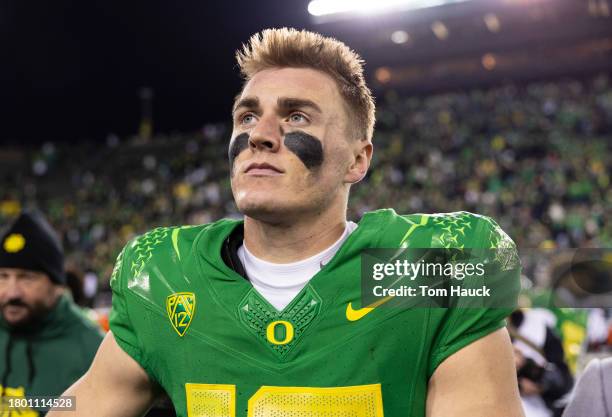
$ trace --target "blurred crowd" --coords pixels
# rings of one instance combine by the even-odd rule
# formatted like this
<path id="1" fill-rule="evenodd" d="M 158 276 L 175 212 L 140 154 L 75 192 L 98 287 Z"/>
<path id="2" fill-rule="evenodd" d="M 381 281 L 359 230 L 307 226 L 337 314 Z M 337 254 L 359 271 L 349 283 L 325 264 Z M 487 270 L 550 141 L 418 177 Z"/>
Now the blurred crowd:
<path id="1" fill-rule="evenodd" d="M 365 211 L 392 206 L 398 213 L 468 211 L 493 216 L 522 249 L 537 248 L 608 247 L 612 246 L 612 186 L 612 84 L 608 75 L 589 78 L 540 82 L 418 97 L 391 90 L 378 98 L 373 164 L 367 178 L 352 190 L 348 217 L 357 221 Z M 199 224 L 225 217 L 238 217 L 229 186 L 227 148 L 232 127 L 224 123 L 206 125 L 201 131 L 189 134 L 158 135 L 151 139 L 107 137 L 105 142 L 83 141 L 73 144 L 48 142 L 41 146 L 0 147 L 0 226 L 24 208 L 36 207 L 46 214 L 63 239 L 70 267 L 87 273 L 96 282 L 89 282 L 90 293 L 105 292 L 115 256 L 128 239 L 153 227 L 181 224 Z"/>
<path id="2" fill-rule="evenodd" d="M 612 212 L 612 190 L 609 185 L 612 166 L 612 86 L 609 78 L 603 76 L 593 79 L 538 83 L 520 87 L 511 85 L 499 88 L 418 98 L 406 98 L 390 91 L 379 106 L 376 145 L 378 154 L 368 186 L 358 188 L 354 195 L 357 209 L 362 210 L 388 204 L 404 212 L 427 212 L 465 210 L 488 215 L 496 219 L 518 244 L 519 248 L 609 246 L 612 241 L 612 225 L 606 220 Z"/>

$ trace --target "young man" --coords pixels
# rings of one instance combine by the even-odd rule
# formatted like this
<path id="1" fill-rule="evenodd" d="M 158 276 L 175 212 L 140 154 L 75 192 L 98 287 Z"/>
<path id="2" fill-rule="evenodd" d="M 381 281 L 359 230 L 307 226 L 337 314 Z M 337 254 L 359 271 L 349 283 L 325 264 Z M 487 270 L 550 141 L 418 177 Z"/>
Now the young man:
<path id="1" fill-rule="evenodd" d="M 484 416 L 522 416 L 511 349 L 503 318 L 509 311 L 442 309 L 389 309 L 360 306 L 360 253 L 364 248 L 415 247 L 490 247 L 497 244 L 514 245 L 491 219 L 467 213 L 399 216 L 389 209 L 366 213 L 358 224 L 345 221 L 349 189 L 366 175 L 373 152 L 374 103 L 363 77 L 362 60 L 344 44 L 311 32 L 279 29 L 256 34 L 236 57 L 246 81 L 233 107 L 233 135 L 228 147 L 232 192 L 245 221 L 221 220 L 210 225 L 155 229 L 130 243 L 121 254 L 110 282 L 114 292 L 110 334 L 106 337 L 90 370 L 66 394 L 76 395 L 78 416 L 135 416 L 145 412 L 160 386 L 170 395 L 179 416 L 350 416 Z"/>
<path id="2" fill-rule="evenodd" d="M 51 227 L 38 213 L 22 213 L 0 238 L 0 359 L 0 397 L 58 396 L 77 380 L 89 367 L 102 339 L 102 332 L 82 314 L 79 309 L 64 293 L 65 275 L 63 262 L 64 258 L 61 246 Z M 40 414 L 33 410 L 14 410 L 7 412 L 0 404 L 1 415 L 22 415 L 34 417 Z"/>

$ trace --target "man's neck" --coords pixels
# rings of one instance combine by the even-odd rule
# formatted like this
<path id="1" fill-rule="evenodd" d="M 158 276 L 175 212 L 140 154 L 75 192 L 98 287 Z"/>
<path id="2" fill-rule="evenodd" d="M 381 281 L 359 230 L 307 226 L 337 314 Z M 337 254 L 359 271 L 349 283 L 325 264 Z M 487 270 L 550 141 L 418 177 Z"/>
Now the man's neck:
<path id="1" fill-rule="evenodd" d="M 244 241 L 249 251 L 255 256 L 266 261 L 276 263 L 287 263 L 296 262 L 310 257 L 324 250 L 334 244 L 342 235 L 346 226 L 346 215 L 344 211 L 338 213 L 331 210 L 322 214 L 318 213 L 310 217 L 303 217 L 288 224 L 271 224 L 245 216 L 244 229 Z"/>

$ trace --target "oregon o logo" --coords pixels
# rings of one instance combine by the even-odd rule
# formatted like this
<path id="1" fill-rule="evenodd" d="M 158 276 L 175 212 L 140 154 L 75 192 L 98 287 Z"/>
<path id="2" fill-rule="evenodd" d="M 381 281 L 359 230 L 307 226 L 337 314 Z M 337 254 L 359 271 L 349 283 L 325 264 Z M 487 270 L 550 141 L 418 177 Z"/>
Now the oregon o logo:
<path id="1" fill-rule="evenodd" d="M 277 345 L 284 345 L 289 343 L 293 340 L 294 336 L 294 328 L 292 324 L 287 321 L 280 320 L 271 322 L 267 327 L 266 333 L 267 339 L 270 343 Z"/>

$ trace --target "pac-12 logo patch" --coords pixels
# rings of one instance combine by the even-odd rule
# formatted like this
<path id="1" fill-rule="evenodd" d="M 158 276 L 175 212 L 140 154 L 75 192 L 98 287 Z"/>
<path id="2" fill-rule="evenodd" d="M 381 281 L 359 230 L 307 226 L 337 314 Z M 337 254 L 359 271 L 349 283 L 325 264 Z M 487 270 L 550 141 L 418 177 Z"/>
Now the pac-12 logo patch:
<path id="1" fill-rule="evenodd" d="M 166 309 L 171 323 L 174 328 L 181 337 L 185 334 L 191 322 L 195 312 L 196 301 L 195 294 L 190 292 L 180 292 L 169 295 L 166 300 Z"/>

